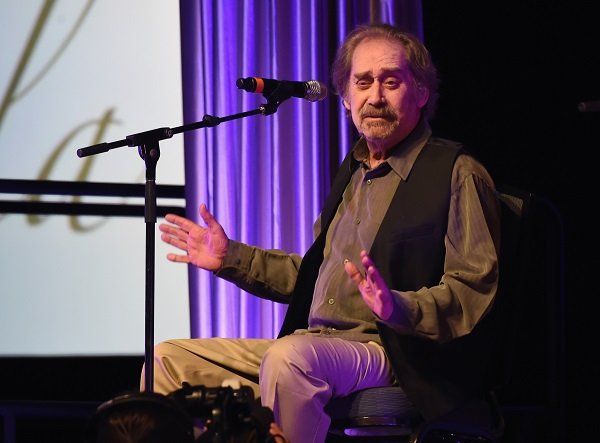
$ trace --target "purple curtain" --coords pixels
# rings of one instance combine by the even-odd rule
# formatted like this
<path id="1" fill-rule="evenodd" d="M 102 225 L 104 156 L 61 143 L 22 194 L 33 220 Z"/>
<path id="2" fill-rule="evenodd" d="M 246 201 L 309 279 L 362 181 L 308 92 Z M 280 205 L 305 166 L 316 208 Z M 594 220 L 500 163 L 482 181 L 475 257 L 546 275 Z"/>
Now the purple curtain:
<path id="1" fill-rule="evenodd" d="M 184 136 L 185 157 L 186 203 L 189 217 L 198 221 L 198 205 L 204 201 L 231 238 L 266 248 L 276 248 L 303 254 L 312 242 L 312 227 L 328 190 L 332 174 L 352 143 L 352 130 L 344 115 L 339 97 L 330 93 L 326 100 L 314 103 L 295 98 L 285 101 L 274 115 L 255 115 L 223 122 L 219 126 L 187 132 Z M 184 124 L 200 121 L 206 115 L 224 117 L 258 109 L 265 101 L 262 96 L 236 89 L 237 78 L 252 76 L 291 80 L 318 80 L 329 85 L 329 67 L 341 40 L 355 24 L 376 21 L 394 23 L 422 36 L 420 0 L 375 1 L 275 0 L 180 0 L 182 53 Z M 256 298 L 205 271 L 189 267 L 191 337 L 273 337 L 277 335 L 287 306 Z"/>

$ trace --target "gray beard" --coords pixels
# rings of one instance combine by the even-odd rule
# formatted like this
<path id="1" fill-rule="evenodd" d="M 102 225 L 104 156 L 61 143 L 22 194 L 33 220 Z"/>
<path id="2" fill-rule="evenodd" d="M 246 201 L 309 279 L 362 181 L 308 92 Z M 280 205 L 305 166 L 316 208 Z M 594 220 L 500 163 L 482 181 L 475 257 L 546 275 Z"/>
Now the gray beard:
<path id="1" fill-rule="evenodd" d="M 371 122 L 366 123 L 363 121 L 361 125 L 361 133 L 366 139 L 370 139 L 377 140 L 385 139 L 391 136 L 398 127 L 398 121 L 385 121 Z"/>

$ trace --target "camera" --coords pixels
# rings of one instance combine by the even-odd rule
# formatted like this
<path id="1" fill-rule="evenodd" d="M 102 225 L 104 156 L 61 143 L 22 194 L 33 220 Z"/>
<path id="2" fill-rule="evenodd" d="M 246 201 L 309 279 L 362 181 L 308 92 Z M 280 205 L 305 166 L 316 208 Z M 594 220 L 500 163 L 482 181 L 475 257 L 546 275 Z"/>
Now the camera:
<path id="1" fill-rule="evenodd" d="M 169 441 L 179 443 L 265 443 L 273 441 L 269 433 L 269 426 L 274 420 L 272 411 L 268 408 L 262 407 L 249 386 L 241 386 L 236 389 L 229 386 L 209 387 L 203 385 L 193 386 L 184 382 L 183 387 L 167 395 L 150 392 L 135 392 L 118 396 L 100 405 L 89 421 L 86 429 L 84 441 L 96 443 L 139 442 L 160 442 Z M 204 431 L 198 436 L 195 430 Z"/>
<path id="2" fill-rule="evenodd" d="M 229 386 L 207 387 L 203 385 L 194 386 L 184 383 L 182 388 L 167 395 L 184 410 L 188 413 L 191 418 L 200 420 L 206 425 L 206 440 L 201 440 L 213 443 L 231 441 L 233 436 L 245 436 L 247 440 L 239 439 L 235 441 L 262 442 L 268 441 L 268 431 L 269 425 L 273 420 L 272 412 L 266 408 L 262 408 L 254 396 L 253 390 L 247 386 L 240 386 L 237 390 Z"/>

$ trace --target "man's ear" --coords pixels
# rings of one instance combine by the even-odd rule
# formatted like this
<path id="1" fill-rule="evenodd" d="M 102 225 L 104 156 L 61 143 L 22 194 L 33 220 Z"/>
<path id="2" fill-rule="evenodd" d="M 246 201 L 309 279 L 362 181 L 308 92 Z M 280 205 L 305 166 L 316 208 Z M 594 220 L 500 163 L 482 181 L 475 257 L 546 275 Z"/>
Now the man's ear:
<path id="1" fill-rule="evenodd" d="M 343 105 L 347 111 L 351 111 L 350 104 L 346 99 L 343 99 Z"/>
<path id="2" fill-rule="evenodd" d="M 429 98 L 429 89 L 426 87 L 422 85 L 417 85 L 417 104 L 420 108 L 424 107 L 427 102 Z"/>

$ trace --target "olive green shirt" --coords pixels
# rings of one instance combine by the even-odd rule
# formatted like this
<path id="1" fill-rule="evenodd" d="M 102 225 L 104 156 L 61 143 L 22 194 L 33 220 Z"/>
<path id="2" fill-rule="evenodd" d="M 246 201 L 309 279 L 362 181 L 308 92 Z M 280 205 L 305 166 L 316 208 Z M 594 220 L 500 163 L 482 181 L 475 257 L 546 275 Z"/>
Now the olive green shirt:
<path id="1" fill-rule="evenodd" d="M 386 323 L 402 333 L 417 334 L 442 342 L 468 333 L 490 308 L 497 288 L 498 276 L 497 248 L 499 240 L 499 225 L 491 214 L 497 213 L 498 207 L 493 181 L 481 164 L 469 155 L 460 154 L 453 167 L 448 225 L 445 241 L 446 250 L 444 272 L 437 286 L 404 291 L 393 290 L 394 308 L 392 316 Z M 378 318 L 364 302 L 356 286 L 345 273 L 343 262 L 346 258 L 360 266 L 359 254 L 362 249 L 369 250 L 393 196 L 400 182 L 406 179 L 418 155 L 432 133 L 427 124 L 421 124 L 403 141 L 396 147 L 386 162 L 371 171 L 365 163 L 355 171 L 343 194 L 342 201 L 338 208 L 327 233 L 323 261 L 316 284 L 309 316 L 309 329 L 295 332 L 331 335 L 359 341 L 379 341 L 375 323 Z M 302 256 L 272 249 L 262 249 L 231 240 L 222 268 L 215 274 L 262 298 L 287 303 L 294 287 Z M 352 153 L 357 160 L 367 160 L 366 144 L 358 143 Z M 320 219 L 314 225 L 316 237 L 320 231 Z"/>

